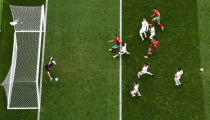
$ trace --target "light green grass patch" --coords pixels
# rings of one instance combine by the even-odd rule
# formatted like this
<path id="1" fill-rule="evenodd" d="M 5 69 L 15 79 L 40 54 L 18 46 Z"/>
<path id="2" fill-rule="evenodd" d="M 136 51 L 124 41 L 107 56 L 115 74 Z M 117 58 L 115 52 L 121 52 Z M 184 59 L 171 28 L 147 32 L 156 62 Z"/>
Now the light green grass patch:
<path id="1" fill-rule="evenodd" d="M 210 18 L 209 13 L 210 1 L 208 0 L 198 0 L 198 11 L 199 29 L 199 33 L 200 45 L 201 63 L 202 61 L 201 67 L 204 68 L 204 72 L 201 72 L 203 84 L 204 96 L 205 114 L 206 120 L 210 120 L 210 72 L 210 55 L 209 57 L 210 51 Z"/>

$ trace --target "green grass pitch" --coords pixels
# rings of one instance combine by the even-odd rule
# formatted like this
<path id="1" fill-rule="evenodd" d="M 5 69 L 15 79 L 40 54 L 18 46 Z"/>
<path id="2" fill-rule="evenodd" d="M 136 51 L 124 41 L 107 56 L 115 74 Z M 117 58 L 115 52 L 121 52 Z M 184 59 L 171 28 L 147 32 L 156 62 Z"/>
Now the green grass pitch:
<path id="1" fill-rule="evenodd" d="M 128 49 L 131 53 L 130 56 L 123 59 L 123 84 L 124 88 L 123 95 L 123 120 L 138 120 L 136 119 L 148 120 L 201 120 L 205 119 L 203 92 L 203 86 L 201 77 L 202 75 L 199 70 L 201 66 L 199 33 L 198 26 L 198 11 L 197 1 L 186 0 L 170 1 L 165 0 L 141 1 L 132 0 L 128 1 L 124 0 L 123 5 L 123 39 L 128 45 Z M 142 43 L 138 32 L 140 28 L 141 18 L 147 17 L 150 23 L 151 21 L 151 16 L 153 13 L 152 8 L 157 7 L 161 15 L 161 22 L 165 27 L 165 31 L 161 33 L 161 29 L 157 25 L 155 26 L 157 33 L 156 37 L 160 42 L 159 48 L 157 48 L 148 60 L 143 57 L 146 53 L 150 44 L 149 40 Z M 139 80 L 136 79 L 137 70 L 140 70 L 144 63 L 150 63 L 150 71 L 155 74 L 155 77 L 145 75 Z M 140 90 L 143 96 L 140 98 L 131 98 L 129 93 L 132 89 L 132 82 L 136 81 L 140 83 Z M 183 84 L 180 88 L 174 85 L 174 75 L 178 67 L 182 67 L 184 71 L 184 74 L 181 80 Z"/>
<path id="2" fill-rule="evenodd" d="M 210 116 L 209 75 L 210 64 L 209 59 L 209 37 L 209 29 L 210 25 L 208 11 L 210 5 L 210 1 L 206 0 L 141 0 L 122 0 L 123 13 L 122 26 L 123 41 L 127 43 L 127 49 L 132 54 L 123 56 L 122 71 L 122 91 L 122 116 L 123 120 L 209 120 Z M 49 0 L 48 10 L 47 29 L 45 56 L 45 63 L 47 63 L 50 56 L 53 56 L 57 64 L 52 70 L 52 76 L 60 78 L 58 82 L 49 80 L 44 69 L 41 114 L 41 120 L 119 120 L 119 58 L 113 59 L 112 57 L 116 51 L 110 53 L 108 50 L 113 44 L 106 42 L 112 39 L 115 33 L 119 34 L 120 20 L 119 14 L 120 0 L 64 0 L 60 1 L 54 0 Z M 12 19 L 8 3 L 16 5 L 40 5 L 45 3 L 45 0 L 8 0 L 3 4 L 2 31 L 0 34 L 0 59 L 2 64 L 0 64 L 0 79 L 3 81 L 10 67 L 13 43 L 13 28 L 8 24 Z M 139 32 L 142 17 L 146 17 L 150 23 L 153 7 L 157 7 L 161 15 L 161 22 L 165 28 L 164 32 L 156 25 L 156 34 L 155 38 L 160 41 L 160 46 L 156 49 L 148 60 L 143 57 L 151 43 L 147 39 L 143 44 L 140 39 Z M 6 110 L 6 99 L 4 88 L 0 87 L 0 120 L 36 120 L 37 114 L 37 110 Z M 136 75 L 144 63 L 149 63 L 149 71 L 155 74 L 154 78 L 148 75 L 142 76 L 140 80 L 136 80 Z M 179 88 L 174 85 L 173 77 L 178 67 L 182 67 L 184 71 L 181 81 L 183 85 Z M 142 97 L 131 98 L 130 92 L 133 88 L 132 83 L 135 81 L 140 83 L 140 90 Z M 200 67 L 204 67 L 204 73 L 199 71 Z"/>

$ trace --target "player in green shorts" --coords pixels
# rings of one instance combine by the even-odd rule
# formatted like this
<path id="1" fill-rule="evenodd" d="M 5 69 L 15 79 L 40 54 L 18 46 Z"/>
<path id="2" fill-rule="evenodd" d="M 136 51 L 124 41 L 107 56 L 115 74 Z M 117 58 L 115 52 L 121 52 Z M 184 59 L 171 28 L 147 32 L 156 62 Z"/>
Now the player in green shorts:
<path id="1" fill-rule="evenodd" d="M 153 9 L 154 13 L 151 17 L 156 16 L 156 17 L 152 19 L 152 25 L 154 25 L 155 20 L 161 28 L 163 32 L 164 28 L 162 25 L 161 23 L 160 25 L 160 15 L 159 11 L 155 8 Z"/>
<path id="2" fill-rule="evenodd" d="M 114 39 L 109 41 L 110 42 L 116 42 L 113 47 L 109 49 L 109 51 L 113 51 L 111 50 L 116 49 L 120 47 L 120 39 L 117 34 L 116 34 Z"/>

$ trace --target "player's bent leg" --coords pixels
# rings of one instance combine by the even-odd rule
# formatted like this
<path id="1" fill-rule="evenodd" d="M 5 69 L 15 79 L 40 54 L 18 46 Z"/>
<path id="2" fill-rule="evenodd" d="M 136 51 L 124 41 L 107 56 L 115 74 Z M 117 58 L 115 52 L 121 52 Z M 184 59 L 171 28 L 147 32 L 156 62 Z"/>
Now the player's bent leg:
<path id="1" fill-rule="evenodd" d="M 126 53 L 128 56 L 130 54 L 127 50 Z"/>
<path id="2" fill-rule="evenodd" d="M 174 81 L 175 79 L 175 85 L 178 86 L 179 84 L 177 79 L 175 77 Z"/>
<path id="3" fill-rule="evenodd" d="M 153 35 L 152 33 L 149 37 L 150 40 L 153 40 L 154 33 Z"/>
<path id="4" fill-rule="evenodd" d="M 146 32 L 144 31 L 145 38 L 147 38 Z"/>
<path id="5" fill-rule="evenodd" d="M 177 80 L 179 81 L 177 81 L 180 86 L 181 84 L 181 83 L 179 79 Z"/>
<path id="6" fill-rule="evenodd" d="M 138 96 L 141 96 L 141 93 L 139 91 L 137 92 Z"/>
<path id="7" fill-rule="evenodd" d="M 164 28 L 162 24 L 161 25 L 159 21 L 158 24 L 161 28 L 163 32 Z"/>
<path id="8" fill-rule="evenodd" d="M 115 58 L 119 56 L 119 54 L 117 54 L 112 57 Z"/>
<path id="9" fill-rule="evenodd" d="M 142 72 L 138 72 L 137 76 L 138 78 L 139 79 L 141 75 L 145 74 Z"/>
<path id="10" fill-rule="evenodd" d="M 149 72 L 145 72 L 146 74 L 153 75 L 153 74 Z"/>
<path id="11" fill-rule="evenodd" d="M 143 36 L 142 33 L 143 35 L 142 29 L 139 31 L 140 36 L 142 40 L 143 42 L 144 40 Z"/>
<path id="12" fill-rule="evenodd" d="M 152 25 L 154 25 L 154 17 L 152 20 Z"/>
<path id="13" fill-rule="evenodd" d="M 51 82 L 53 78 L 51 76 L 49 71 L 46 73 L 48 73 L 48 77 L 50 78 Z"/>
<path id="14" fill-rule="evenodd" d="M 132 98 L 133 97 L 135 96 L 135 91 L 131 91 Z"/>

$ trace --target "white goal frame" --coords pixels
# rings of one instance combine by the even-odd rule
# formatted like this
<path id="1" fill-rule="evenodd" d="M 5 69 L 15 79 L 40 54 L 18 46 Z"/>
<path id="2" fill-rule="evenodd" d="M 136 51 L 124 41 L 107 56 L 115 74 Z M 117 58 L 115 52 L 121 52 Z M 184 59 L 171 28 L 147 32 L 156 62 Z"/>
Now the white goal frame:
<path id="1" fill-rule="evenodd" d="M 44 5 L 40 6 L 37 6 L 40 7 L 41 7 L 41 11 L 40 22 L 39 30 L 16 30 L 15 25 L 14 28 L 15 30 L 14 35 L 13 52 L 12 56 L 12 60 L 9 75 L 9 82 L 7 81 L 4 83 L 3 81 L 2 85 L 6 88 L 4 89 L 8 88 L 7 99 L 7 109 L 39 109 L 40 111 L 41 101 L 41 95 L 40 91 L 41 81 L 39 83 L 39 76 L 41 79 L 42 75 L 40 75 L 40 67 L 41 69 L 44 68 L 39 66 L 41 66 L 40 61 L 41 52 L 41 48 L 43 49 L 45 49 L 41 47 L 42 43 L 42 39 L 45 39 L 45 34 L 43 38 L 42 33 L 46 34 L 46 14 L 44 7 Z M 35 81 L 28 81 L 32 83 L 34 82 L 36 87 L 36 91 L 37 99 L 36 97 L 37 103 L 37 105 L 30 107 L 31 106 L 23 107 L 19 107 L 21 106 L 16 107 L 10 106 L 11 104 L 12 95 L 14 80 L 15 72 L 16 68 L 17 52 L 18 48 L 17 43 L 17 39 L 16 35 L 19 33 L 38 33 L 40 34 L 36 37 L 40 36 L 39 37 L 38 43 L 37 60 Z M 15 20 L 13 12 L 12 11 L 13 20 Z M 30 6 L 20 6 L 23 7 L 30 7 Z M 27 82 L 26 80 L 22 82 Z M 11 4 L 10 8 L 12 6 Z M 21 83 L 21 81 L 18 82 Z M 42 70 L 41 71 L 42 73 Z"/>

